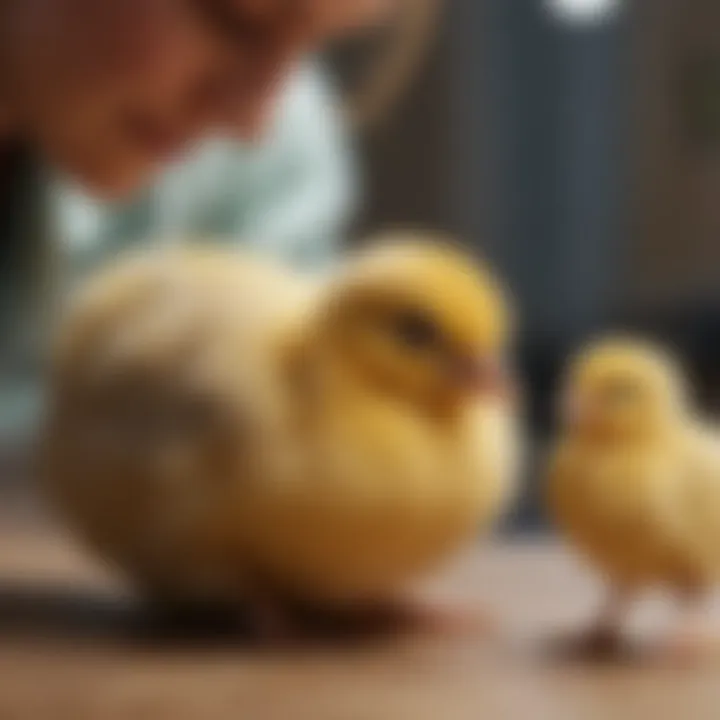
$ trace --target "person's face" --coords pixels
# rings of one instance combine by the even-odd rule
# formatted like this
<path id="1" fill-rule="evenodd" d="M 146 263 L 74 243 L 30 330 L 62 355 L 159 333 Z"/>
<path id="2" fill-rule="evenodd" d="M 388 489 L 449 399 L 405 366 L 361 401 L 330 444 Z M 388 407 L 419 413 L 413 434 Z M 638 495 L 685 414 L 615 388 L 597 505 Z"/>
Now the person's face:
<path id="1" fill-rule="evenodd" d="M 378 20 L 392 0 L 19 0 L 14 21 L 11 100 L 17 121 L 49 160 L 97 192 L 106 195 L 121 195 L 144 183 L 163 162 L 175 158 L 203 135 L 232 133 L 249 139 L 263 130 L 278 90 L 290 67 L 305 53 L 326 41 Z"/>

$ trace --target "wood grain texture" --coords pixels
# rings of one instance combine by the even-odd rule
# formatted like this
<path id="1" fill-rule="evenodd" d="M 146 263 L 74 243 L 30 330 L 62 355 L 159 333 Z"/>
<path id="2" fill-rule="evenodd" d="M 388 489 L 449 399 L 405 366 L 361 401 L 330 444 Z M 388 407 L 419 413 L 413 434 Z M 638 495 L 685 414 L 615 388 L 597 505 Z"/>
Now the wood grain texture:
<path id="1" fill-rule="evenodd" d="M 459 720 L 533 718 L 540 720 L 679 718 L 716 718 L 720 692 L 715 668 L 670 668 L 639 660 L 609 665 L 580 664 L 552 651 L 553 642 L 588 620 L 599 597 L 597 585 L 562 550 L 547 542 L 514 543 L 475 549 L 423 590 L 427 597 L 470 612 L 463 622 L 345 646 L 308 645 L 291 649 L 258 649 L 227 641 L 204 645 L 153 643 L 134 632 L 137 607 L 117 583 L 47 525 L 4 522 L 0 535 L 0 718 L 79 720 L 210 720 L 232 718 L 272 720 L 417 720 L 447 718 Z M 664 610 L 650 602 L 632 623 L 639 636 L 654 631 Z M 493 608 L 499 620 L 497 637 L 491 640 L 471 619 L 482 608 Z"/>

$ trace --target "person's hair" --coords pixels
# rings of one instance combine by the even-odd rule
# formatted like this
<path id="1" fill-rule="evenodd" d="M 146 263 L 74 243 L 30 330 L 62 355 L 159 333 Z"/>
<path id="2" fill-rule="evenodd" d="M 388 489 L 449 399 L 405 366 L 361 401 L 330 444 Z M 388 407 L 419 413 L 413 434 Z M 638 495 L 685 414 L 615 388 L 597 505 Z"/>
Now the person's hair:
<path id="1" fill-rule="evenodd" d="M 345 108 L 349 120 L 356 129 L 365 130 L 382 121 L 396 104 L 416 76 L 431 46 L 442 10 L 443 0 L 404 0 L 400 4 L 396 18 L 373 53 L 359 85 L 346 97 Z"/>

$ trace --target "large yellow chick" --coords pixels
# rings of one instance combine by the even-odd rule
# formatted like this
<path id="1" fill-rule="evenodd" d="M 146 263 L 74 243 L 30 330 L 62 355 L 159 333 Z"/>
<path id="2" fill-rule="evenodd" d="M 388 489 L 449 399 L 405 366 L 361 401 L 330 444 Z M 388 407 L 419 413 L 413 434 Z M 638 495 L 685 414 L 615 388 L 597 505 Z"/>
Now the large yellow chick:
<path id="1" fill-rule="evenodd" d="M 600 341 L 583 351 L 571 367 L 562 395 L 562 432 L 550 462 L 549 503 L 556 522 L 572 544 L 602 572 L 610 586 L 609 600 L 587 639 L 596 650 L 614 649 L 621 638 L 621 625 L 630 604 L 643 591 L 654 586 L 667 587 L 689 605 L 678 632 L 670 638 L 670 648 L 699 649 L 704 639 L 701 602 L 720 575 L 720 445 L 716 436 L 695 416 L 681 369 L 667 351 L 637 339 L 617 337 Z"/>
<path id="2" fill-rule="evenodd" d="M 506 363 L 512 326 L 505 294 L 488 269 L 448 243 L 411 235 L 379 238 L 327 277 L 307 280 L 267 261 L 219 249 L 184 248 L 140 255 L 100 274 L 80 293 L 59 335 L 54 363 L 44 463 L 51 497 L 87 542 L 124 571 L 149 596 L 163 601 L 248 603 L 277 608 L 294 605 L 343 608 L 390 599 L 410 581 L 429 571 L 499 516 L 512 497 L 521 436 Z"/>

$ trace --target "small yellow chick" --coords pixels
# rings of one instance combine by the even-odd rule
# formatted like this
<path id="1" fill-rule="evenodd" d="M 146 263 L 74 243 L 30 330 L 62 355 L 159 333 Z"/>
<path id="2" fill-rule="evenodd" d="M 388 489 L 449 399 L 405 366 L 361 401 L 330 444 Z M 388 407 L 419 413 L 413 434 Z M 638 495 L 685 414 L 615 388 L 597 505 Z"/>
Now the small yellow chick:
<path id="1" fill-rule="evenodd" d="M 440 239 L 410 235 L 379 238 L 326 278 L 307 280 L 265 260 L 218 249 L 186 248 L 139 256 L 98 275 L 80 295 L 59 334 L 54 363 L 45 462 L 49 491 L 73 527 L 108 560 L 121 567 L 149 596 L 166 601 L 248 603 L 277 607 L 302 606 L 343 608 L 388 600 L 498 518 L 513 497 L 521 440 L 506 360 L 513 328 L 505 291 L 486 267 Z"/>
<path id="2" fill-rule="evenodd" d="M 621 637 L 621 624 L 627 609 L 640 592 L 652 586 L 665 586 L 693 605 L 669 647 L 688 649 L 702 639 L 698 601 L 703 599 L 720 575 L 720 443 L 694 414 L 683 375 L 675 360 L 665 351 L 641 340 L 617 337 L 600 341 L 582 352 L 571 366 L 562 395 L 562 433 L 552 455 L 549 474 L 549 504 L 554 519 L 573 545 L 602 572 L 611 587 L 608 602 L 588 640 L 591 648 L 604 651 L 616 647 Z"/>

